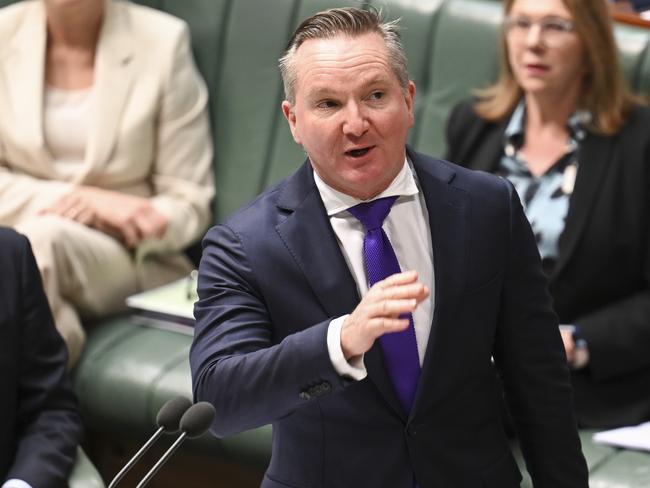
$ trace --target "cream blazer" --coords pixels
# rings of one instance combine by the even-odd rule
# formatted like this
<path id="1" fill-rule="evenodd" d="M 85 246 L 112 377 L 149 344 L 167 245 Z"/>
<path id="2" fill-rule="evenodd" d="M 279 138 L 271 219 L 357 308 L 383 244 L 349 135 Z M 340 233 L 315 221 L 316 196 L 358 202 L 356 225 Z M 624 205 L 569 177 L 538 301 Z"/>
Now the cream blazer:
<path id="1" fill-rule="evenodd" d="M 84 163 L 77 174 L 69 180 L 57 173 L 43 136 L 43 114 L 46 25 L 45 8 L 40 0 L 30 0 L 0 9 L 0 224 L 12 226 L 54 202 L 76 185 L 89 185 L 150 198 L 155 208 L 168 217 L 169 225 L 164 238 L 143 242 L 137 252 L 141 256 L 153 252 L 157 254 L 181 250 L 204 232 L 211 220 L 210 203 L 214 193 L 212 169 L 212 146 L 207 111 L 207 89 L 194 64 L 190 46 L 188 27 L 183 21 L 162 12 L 121 1 L 108 0 L 95 58 L 95 77 L 89 130 Z"/>

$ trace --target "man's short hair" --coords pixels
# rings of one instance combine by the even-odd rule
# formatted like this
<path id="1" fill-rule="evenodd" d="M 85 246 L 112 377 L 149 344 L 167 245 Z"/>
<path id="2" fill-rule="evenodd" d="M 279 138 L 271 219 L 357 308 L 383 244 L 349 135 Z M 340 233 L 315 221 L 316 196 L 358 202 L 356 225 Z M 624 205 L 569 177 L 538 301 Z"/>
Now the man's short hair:
<path id="1" fill-rule="evenodd" d="M 398 19 L 390 22 L 384 22 L 380 11 L 372 7 L 367 10 L 350 7 L 329 9 L 318 13 L 302 22 L 291 38 L 283 55 L 279 60 L 279 64 L 284 85 L 285 97 L 292 105 L 295 101 L 295 89 L 297 74 L 295 63 L 295 55 L 299 47 L 306 41 L 310 39 L 323 39 L 332 38 L 342 35 L 354 38 L 366 34 L 375 33 L 381 36 L 385 43 L 389 63 L 401 86 L 406 92 L 409 80 L 406 57 L 398 31 Z"/>

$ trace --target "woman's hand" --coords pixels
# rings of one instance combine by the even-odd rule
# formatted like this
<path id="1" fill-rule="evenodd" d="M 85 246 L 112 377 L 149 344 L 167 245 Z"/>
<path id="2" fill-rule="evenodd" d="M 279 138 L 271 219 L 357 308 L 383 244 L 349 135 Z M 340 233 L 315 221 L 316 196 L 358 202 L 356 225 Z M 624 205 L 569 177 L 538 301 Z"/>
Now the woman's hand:
<path id="1" fill-rule="evenodd" d="M 159 238 L 163 236 L 168 224 L 168 220 L 165 216 L 155 209 L 147 198 L 135 196 L 88 186 L 80 186 L 60 199 L 48 208 L 43 210 L 43 214 L 53 214 L 76 221 L 84 225 L 95 228 L 121 241 L 129 248 L 134 248 L 142 241 L 149 238 Z"/>

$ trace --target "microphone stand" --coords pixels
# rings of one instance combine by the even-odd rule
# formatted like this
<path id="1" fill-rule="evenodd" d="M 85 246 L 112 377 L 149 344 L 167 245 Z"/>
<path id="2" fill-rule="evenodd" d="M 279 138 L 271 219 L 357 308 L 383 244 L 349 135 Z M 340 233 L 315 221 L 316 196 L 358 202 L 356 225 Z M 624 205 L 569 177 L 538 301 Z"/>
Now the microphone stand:
<path id="1" fill-rule="evenodd" d="M 181 434 L 174 442 L 164 454 L 139 483 L 136 488 L 143 488 L 153 477 L 159 470 L 162 466 L 177 449 L 187 436 L 187 432 L 182 432 Z"/>
<path id="2" fill-rule="evenodd" d="M 166 429 L 164 427 L 160 427 L 150 438 L 138 451 L 127 463 L 118 473 L 113 479 L 107 488 L 114 488 L 117 484 L 125 475 L 131 468 L 143 455 L 151 446 L 163 433 Z"/>

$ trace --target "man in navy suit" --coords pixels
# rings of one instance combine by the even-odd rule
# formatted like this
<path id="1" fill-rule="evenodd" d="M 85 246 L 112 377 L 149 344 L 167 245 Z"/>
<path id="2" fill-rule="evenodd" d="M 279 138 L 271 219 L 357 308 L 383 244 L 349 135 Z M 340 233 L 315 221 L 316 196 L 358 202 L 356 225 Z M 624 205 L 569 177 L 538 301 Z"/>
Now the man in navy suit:
<path id="1" fill-rule="evenodd" d="M 412 122 L 415 85 L 409 80 L 404 54 L 394 24 L 382 22 L 377 12 L 348 8 L 322 12 L 304 21 L 294 34 L 280 63 L 287 96 L 282 108 L 294 138 L 309 156 L 304 165 L 294 174 L 207 233 L 199 277 L 199 301 L 194 309 L 197 321 L 191 359 L 195 398 L 212 402 L 218 412 L 211 431 L 220 437 L 273 422 L 273 452 L 262 487 L 497 487 L 518 487 L 521 479 L 500 420 L 501 376 L 535 487 L 587 487 L 587 471 L 576 430 L 568 369 L 533 237 L 513 188 L 504 180 L 416 153 L 405 145 Z"/>
<path id="2" fill-rule="evenodd" d="M 55 326 L 42 286 L 40 274 L 27 238 L 7 228 L 0 228 L 0 398 L 0 418 L 2 422 L 0 429 L 0 480 L 2 488 L 53 488 L 67 486 L 67 478 L 71 470 L 82 429 L 76 401 L 67 374 L 67 349 Z"/>

